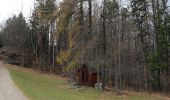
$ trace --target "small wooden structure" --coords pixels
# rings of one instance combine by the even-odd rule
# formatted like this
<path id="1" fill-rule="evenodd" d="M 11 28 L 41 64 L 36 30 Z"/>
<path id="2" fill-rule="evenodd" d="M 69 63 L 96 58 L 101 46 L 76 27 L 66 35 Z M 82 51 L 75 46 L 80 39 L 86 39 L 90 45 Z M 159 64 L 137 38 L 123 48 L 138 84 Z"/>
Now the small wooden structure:
<path id="1" fill-rule="evenodd" d="M 94 87 L 97 82 L 97 73 L 89 69 L 87 66 L 83 65 L 83 66 L 77 69 L 76 76 L 76 81 L 78 85 L 83 86 L 90 86 Z"/>

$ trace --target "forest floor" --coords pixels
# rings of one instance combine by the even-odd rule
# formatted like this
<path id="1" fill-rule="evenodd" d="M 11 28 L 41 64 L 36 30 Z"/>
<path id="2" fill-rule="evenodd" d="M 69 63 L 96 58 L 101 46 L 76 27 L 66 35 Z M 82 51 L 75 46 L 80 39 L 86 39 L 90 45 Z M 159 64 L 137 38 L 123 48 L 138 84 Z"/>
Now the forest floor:
<path id="1" fill-rule="evenodd" d="M 24 92 L 24 94 L 30 98 L 30 100 L 170 100 L 170 98 L 167 97 L 160 94 L 152 94 L 143 92 L 125 91 L 124 94 L 125 95 L 119 96 L 113 91 L 99 91 L 93 88 L 84 87 L 80 90 L 74 89 L 68 82 L 68 80 L 69 79 L 58 76 L 50 74 L 46 74 L 35 70 L 19 67 L 12 65 L 4 64 L 9 70 L 11 74 L 12 78 L 17 86 L 18 86 L 20 90 Z"/>
<path id="2" fill-rule="evenodd" d="M 23 95 L 21 91 L 17 90 L 19 89 L 17 88 L 12 80 L 8 70 L 4 67 L 3 66 L 1 62 L 0 64 L 0 100 L 27 100 L 27 98 Z"/>

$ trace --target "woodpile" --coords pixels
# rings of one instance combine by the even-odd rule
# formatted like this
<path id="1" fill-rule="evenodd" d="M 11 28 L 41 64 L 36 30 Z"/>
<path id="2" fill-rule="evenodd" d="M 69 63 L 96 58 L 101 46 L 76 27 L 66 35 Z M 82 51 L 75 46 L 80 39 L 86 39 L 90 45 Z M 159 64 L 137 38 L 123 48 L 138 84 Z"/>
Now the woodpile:
<path id="1" fill-rule="evenodd" d="M 31 61 L 29 56 L 27 55 L 25 55 L 16 51 L 9 48 L 1 48 L 0 51 L 0 60 L 3 60 L 5 63 L 12 64 L 16 65 L 29 66 L 31 65 Z"/>

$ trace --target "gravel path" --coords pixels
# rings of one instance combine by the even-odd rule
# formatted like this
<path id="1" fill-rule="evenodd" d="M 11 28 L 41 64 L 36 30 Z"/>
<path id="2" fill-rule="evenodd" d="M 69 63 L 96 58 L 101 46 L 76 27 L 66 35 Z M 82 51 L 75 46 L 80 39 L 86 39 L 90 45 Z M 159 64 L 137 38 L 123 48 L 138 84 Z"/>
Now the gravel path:
<path id="1" fill-rule="evenodd" d="M 4 67 L 3 66 L 3 65 L 4 64 L 0 63 L 0 100 L 28 100 L 27 97 L 24 96 L 20 90 L 17 89 L 19 88 L 17 88 L 12 80 L 8 70 Z"/>

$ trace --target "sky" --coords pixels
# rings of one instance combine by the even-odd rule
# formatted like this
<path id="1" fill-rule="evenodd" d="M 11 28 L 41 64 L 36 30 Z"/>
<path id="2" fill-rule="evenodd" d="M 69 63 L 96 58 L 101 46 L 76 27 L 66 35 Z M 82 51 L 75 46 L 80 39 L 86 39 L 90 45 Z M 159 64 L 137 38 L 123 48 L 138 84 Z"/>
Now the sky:
<path id="1" fill-rule="evenodd" d="M 0 22 L 1 24 L 5 22 L 4 21 L 8 18 L 14 16 L 12 15 L 17 15 L 22 11 L 25 17 L 28 18 L 29 18 L 30 14 L 31 14 L 31 10 L 33 10 L 34 0 L 0 0 Z"/>

